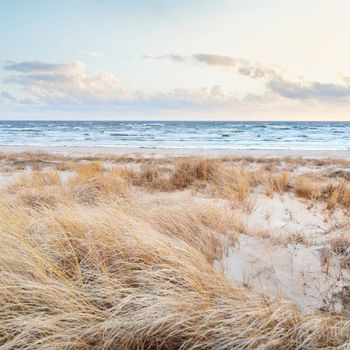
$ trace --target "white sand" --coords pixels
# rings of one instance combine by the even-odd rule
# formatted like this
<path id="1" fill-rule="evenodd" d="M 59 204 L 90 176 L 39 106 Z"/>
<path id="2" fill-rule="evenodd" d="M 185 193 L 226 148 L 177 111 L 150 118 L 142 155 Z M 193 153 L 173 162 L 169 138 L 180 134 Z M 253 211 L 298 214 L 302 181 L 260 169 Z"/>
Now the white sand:
<path id="1" fill-rule="evenodd" d="M 272 198 L 260 193 L 254 193 L 249 197 L 254 206 L 254 208 L 251 213 L 247 213 L 243 210 L 238 211 L 238 215 L 246 224 L 248 232 L 255 235 L 261 235 L 267 232 L 276 240 L 293 235 L 300 234 L 304 237 L 312 240 L 319 239 L 335 227 L 340 226 L 346 219 L 342 210 L 335 210 L 330 217 L 323 205 L 318 202 L 311 206 L 307 203 L 298 198 L 294 194 L 285 193 L 282 195 L 275 193 Z"/>
<path id="2" fill-rule="evenodd" d="M 317 158 L 350 158 L 350 150 L 277 150 L 267 150 L 251 149 L 247 150 L 239 149 L 214 149 L 174 148 L 142 148 L 94 147 L 74 147 L 54 146 L 50 147 L 44 146 L 0 146 L 0 152 L 14 152 L 35 151 L 59 153 L 74 155 L 90 154 L 94 155 L 99 154 L 113 154 L 117 155 L 128 154 L 143 154 L 163 156 L 171 156 L 194 155 L 212 157 L 226 156 L 249 157 L 294 157 Z"/>
<path id="3" fill-rule="evenodd" d="M 328 272 L 325 266 L 322 266 L 318 247 L 305 247 L 301 245 L 276 246 L 264 238 L 240 235 L 237 246 L 231 249 L 223 264 L 224 272 L 228 279 L 237 283 L 242 284 L 256 291 L 270 296 L 272 295 L 289 299 L 299 306 L 302 310 L 308 313 L 314 312 L 324 307 L 336 312 L 341 312 L 343 307 L 340 297 L 344 287 L 350 286 L 350 274 L 348 270 L 341 269 L 336 259 L 332 259 Z"/>
<path id="4" fill-rule="evenodd" d="M 345 311 L 341 298 L 342 293 L 350 284 L 350 271 L 342 267 L 338 259 L 334 255 L 327 265 L 323 264 L 321 256 L 324 240 L 337 234 L 337 227 L 342 227 L 342 223 L 347 221 L 345 214 L 340 210 L 334 212 L 331 216 L 327 216 L 324 206 L 319 203 L 310 208 L 293 195 L 287 193 L 282 196 L 277 194 L 270 198 L 260 194 L 252 194 L 256 202 L 252 212 L 248 213 L 243 210 L 236 209 L 237 215 L 246 225 L 246 234 L 238 235 L 238 241 L 235 246 L 230 248 L 226 257 L 217 266 L 222 269 L 227 278 L 235 283 L 242 284 L 256 291 L 266 295 L 287 298 L 296 304 L 304 311 L 308 313 L 314 312 L 323 308 L 337 312 Z M 300 244 L 287 238 L 296 235 L 305 238 L 310 244 Z"/>

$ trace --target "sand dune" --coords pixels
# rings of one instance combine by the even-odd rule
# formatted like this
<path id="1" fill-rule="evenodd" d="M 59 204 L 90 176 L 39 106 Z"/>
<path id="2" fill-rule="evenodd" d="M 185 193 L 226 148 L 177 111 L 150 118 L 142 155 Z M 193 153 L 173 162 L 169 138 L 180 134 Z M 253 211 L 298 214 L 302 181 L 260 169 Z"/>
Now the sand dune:
<path id="1" fill-rule="evenodd" d="M 350 254 L 349 213 L 350 205 L 349 160 L 340 159 L 271 158 L 234 157 L 206 158 L 142 154 L 120 155 L 75 155 L 21 152 L 0 154 L 0 237 L 1 299 L 0 348 L 72 348 L 233 349 L 317 349 L 345 349 L 350 347 Z"/>

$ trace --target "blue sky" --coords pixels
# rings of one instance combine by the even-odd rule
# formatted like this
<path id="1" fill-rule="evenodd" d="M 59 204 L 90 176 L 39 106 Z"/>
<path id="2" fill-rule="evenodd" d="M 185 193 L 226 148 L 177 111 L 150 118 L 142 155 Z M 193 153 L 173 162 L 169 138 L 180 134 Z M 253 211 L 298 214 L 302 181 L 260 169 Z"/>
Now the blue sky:
<path id="1" fill-rule="evenodd" d="M 299 120 L 350 120 L 350 26 L 348 22 L 350 4 L 349 0 L 219 0 L 135 1 L 89 0 L 51 1 L 0 0 L 0 119 L 208 119 L 271 120 L 276 119 Z"/>

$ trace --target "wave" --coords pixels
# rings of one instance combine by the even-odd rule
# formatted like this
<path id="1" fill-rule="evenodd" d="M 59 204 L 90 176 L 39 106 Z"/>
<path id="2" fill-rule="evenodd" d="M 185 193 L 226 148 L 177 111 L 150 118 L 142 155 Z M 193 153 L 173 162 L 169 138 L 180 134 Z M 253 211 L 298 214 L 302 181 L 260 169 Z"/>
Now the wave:
<path id="1" fill-rule="evenodd" d="M 6 145 L 31 146 L 104 147 L 133 148 L 137 147 L 187 149 L 258 149 L 267 150 L 271 149 L 300 150 L 304 149 L 315 150 L 350 150 L 350 123 L 335 124 L 331 122 L 315 123 L 289 123 L 237 122 L 141 122 L 102 122 L 97 121 L 89 122 L 51 122 L 7 121 L 0 122 L 0 144 Z"/>
<path id="2" fill-rule="evenodd" d="M 59 148 L 63 147 L 76 148 L 97 148 L 95 149 L 104 148 L 127 149 L 143 148 L 141 149 L 169 149 L 180 150 L 184 149 L 191 150 L 240 150 L 275 151 L 304 151 L 350 151 L 350 147 L 306 147 L 275 147 L 271 146 L 261 147 L 254 146 L 248 147 L 240 146 L 234 147 L 206 146 L 174 146 L 164 145 L 166 146 L 148 145 L 145 146 L 141 145 L 126 145 L 104 144 L 91 144 L 79 145 L 71 143 L 13 143 L 9 144 L 4 143 L 0 143 L 0 147 L 2 146 L 7 147 L 11 146 L 18 147 L 36 147 Z"/>

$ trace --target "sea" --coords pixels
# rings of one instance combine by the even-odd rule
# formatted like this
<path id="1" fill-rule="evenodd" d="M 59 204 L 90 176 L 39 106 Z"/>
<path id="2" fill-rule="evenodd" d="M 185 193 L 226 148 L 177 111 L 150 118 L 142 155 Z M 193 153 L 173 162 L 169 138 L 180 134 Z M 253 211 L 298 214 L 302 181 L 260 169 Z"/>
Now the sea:
<path id="1" fill-rule="evenodd" d="M 350 122 L 264 122 L 230 121 L 28 121 L 2 120 L 0 124 L 0 145 L 57 146 L 101 147 L 166 148 L 221 149 L 275 149 L 298 150 L 306 149 L 311 150 L 350 150 Z"/>

